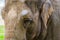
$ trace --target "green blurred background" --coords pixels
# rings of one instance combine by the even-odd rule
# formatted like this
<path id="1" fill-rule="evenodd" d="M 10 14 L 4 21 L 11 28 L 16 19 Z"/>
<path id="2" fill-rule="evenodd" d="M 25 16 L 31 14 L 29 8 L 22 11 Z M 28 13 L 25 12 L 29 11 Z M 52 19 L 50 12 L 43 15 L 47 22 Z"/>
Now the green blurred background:
<path id="1" fill-rule="evenodd" d="M 0 40 L 4 40 L 4 33 L 5 29 L 4 31 L 4 25 L 0 25 Z"/>

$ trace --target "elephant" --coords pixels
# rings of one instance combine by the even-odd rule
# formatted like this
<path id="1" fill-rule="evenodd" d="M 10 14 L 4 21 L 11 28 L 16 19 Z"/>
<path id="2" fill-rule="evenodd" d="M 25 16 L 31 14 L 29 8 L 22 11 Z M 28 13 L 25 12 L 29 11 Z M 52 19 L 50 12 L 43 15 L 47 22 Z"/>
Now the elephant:
<path id="1" fill-rule="evenodd" d="M 30 7 L 28 7 L 30 4 L 28 5 L 29 4 L 25 4 L 27 3 L 23 0 L 24 1 L 20 0 L 7 0 L 9 1 L 6 0 L 5 6 L 2 11 L 2 18 L 4 19 L 5 25 L 5 40 L 32 40 L 37 36 L 39 35 L 40 29 L 41 26 L 37 26 L 40 25 L 41 22 L 39 22 L 40 21 L 39 18 L 39 14 L 37 6 L 35 2 L 35 1 L 31 4 L 31 7 L 33 7 L 34 7 L 32 12 L 32 8 L 30 9 Z M 38 25 L 38 21 L 39 23 Z"/>
<path id="2" fill-rule="evenodd" d="M 2 11 L 2 16 L 5 22 L 5 40 L 60 40 L 59 36 L 60 38 L 59 25 L 60 23 L 58 22 L 60 22 L 59 18 L 60 20 L 59 11 L 59 7 L 60 7 L 59 3 L 60 1 L 58 0 L 10 0 L 8 1 L 6 0 L 6 4 L 4 9 Z"/>

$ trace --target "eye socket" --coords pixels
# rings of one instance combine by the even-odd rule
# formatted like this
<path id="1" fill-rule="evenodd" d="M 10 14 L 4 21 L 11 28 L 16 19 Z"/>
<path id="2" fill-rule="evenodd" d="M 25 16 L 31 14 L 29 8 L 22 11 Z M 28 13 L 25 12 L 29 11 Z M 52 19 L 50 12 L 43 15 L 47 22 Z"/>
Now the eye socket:
<path id="1" fill-rule="evenodd" d="M 33 21 L 33 20 L 28 18 L 24 18 L 24 23 L 32 23 Z"/>
<path id="2" fill-rule="evenodd" d="M 28 18 L 24 18 L 23 22 L 24 28 L 26 28 L 30 26 L 33 22 L 33 20 Z"/>

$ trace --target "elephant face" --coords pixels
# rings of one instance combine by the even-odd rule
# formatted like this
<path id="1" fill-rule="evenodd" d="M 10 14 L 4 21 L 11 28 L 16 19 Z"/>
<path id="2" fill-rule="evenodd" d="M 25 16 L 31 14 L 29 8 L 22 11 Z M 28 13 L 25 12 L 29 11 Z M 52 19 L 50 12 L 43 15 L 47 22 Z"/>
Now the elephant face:
<path id="1" fill-rule="evenodd" d="M 5 39 L 7 39 L 9 40 L 12 39 L 12 40 L 35 40 L 36 39 L 37 40 L 38 38 L 40 39 L 40 36 L 42 37 L 43 40 L 46 37 L 46 34 L 47 34 L 47 22 L 53 10 L 52 5 L 51 4 L 50 1 L 45 1 L 43 0 L 44 3 L 43 3 L 41 1 L 42 5 L 41 4 L 39 5 L 36 0 L 30 1 L 30 0 L 14 0 L 12 1 L 12 0 L 10 0 L 11 2 L 8 1 L 6 0 L 7 2 L 6 2 L 6 5 L 5 8 L 3 9 L 3 11 L 2 11 L 2 16 L 5 22 L 5 25 L 6 27 L 5 27 L 5 30 L 6 32 L 5 32 L 6 34 L 5 34 Z M 40 10 L 43 10 L 40 12 Z M 41 32 L 41 35 L 40 35 L 40 32 Z M 43 28 L 41 29 L 41 27 Z M 41 19 L 43 19 L 41 20 Z M 41 7 L 40 7 L 41 6 Z M 39 7 L 39 8 L 38 8 Z M 43 25 L 43 26 L 42 25 Z M 11 36 L 10 36 L 11 35 Z M 42 36 L 41 35 L 42 35 Z"/>
<path id="2" fill-rule="evenodd" d="M 9 3 L 9 2 L 7 2 L 6 6 L 5 6 L 5 8 L 2 10 L 2 16 L 5 22 L 5 30 L 6 32 L 5 32 L 5 40 L 10 40 L 11 38 L 12 40 L 32 40 L 38 34 L 39 35 L 39 31 L 40 31 L 40 29 L 38 29 L 38 15 L 39 15 L 39 12 L 38 11 L 34 13 L 31 10 L 24 2 L 20 2 L 20 1 L 18 2 L 17 3 L 15 2 L 15 3 Z M 34 7 L 34 10 L 35 10 L 35 7 Z M 32 4 L 35 5 L 35 4 Z M 38 29 L 38 30 L 37 29 Z M 39 30 L 39 31 L 38 31 Z M 38 33 L 37 33 L 38 32 Z"/>

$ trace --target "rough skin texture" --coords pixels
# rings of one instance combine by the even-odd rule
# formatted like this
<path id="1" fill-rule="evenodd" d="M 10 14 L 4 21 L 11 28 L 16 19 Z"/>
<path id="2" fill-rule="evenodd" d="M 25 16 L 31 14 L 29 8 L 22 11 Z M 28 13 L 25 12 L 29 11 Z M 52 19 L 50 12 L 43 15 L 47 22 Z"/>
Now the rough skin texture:
<path id="1" fill-rule="evenodd" d="M 46 40 L 47 38 L 46 37 L 48 33 L 48 31 L 47 31 L 50 26 L 49 26 L 50 24 L 49 24 L 49 19 L 52 14 L 53 11 L 53 6 L 52 6 L 53 4 L 52 5 L 50 0 L 22 0 L 22 1 L 21 0 L 6 0 L 6 4 L 5 7 L 3 8 L 3 10 L 2 10 L 2 16 L 5 22 L 5 40 Z M 25 14 L 24 13 L 25 13 Z M 24 15 L 23 15 L 24 14 Z"/>

